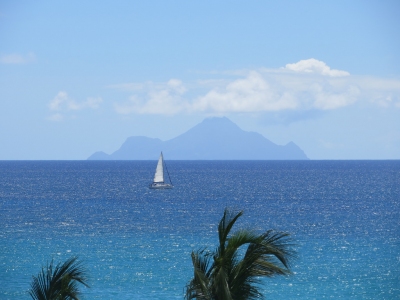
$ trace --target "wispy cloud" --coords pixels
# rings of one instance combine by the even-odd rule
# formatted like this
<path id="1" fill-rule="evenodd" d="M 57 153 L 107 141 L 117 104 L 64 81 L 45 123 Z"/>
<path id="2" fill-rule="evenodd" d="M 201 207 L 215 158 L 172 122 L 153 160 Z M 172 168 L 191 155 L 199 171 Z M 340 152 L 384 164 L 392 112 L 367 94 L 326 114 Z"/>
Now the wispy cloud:
<path id="1" fill-rule="evenodd" d="M 400 80 L 392 79 L 387 79 L 368 77 L 360 77 L 355 79 L 362 92 L 361 98 L 369 100 L 368 101 L 377 105 L 384 108 L 389 108 L 391 107 L 400 108 Z"/>
<path id="2" fill-rule="evenodd" d="M 60 113 L 55 113 L 51 115 L 47 118 L 47 119 L 51 121 L 59 122 L 63 120 L 64 120 L 64 116 Z"/>
<path id="3" fill-rule="evenodd" d="M 172 79 L 166 83 L 135 83 L 115 85 L 110 87 L 131 92 L 132 94 L 128 100 L 122 103 L 114 103 L 116 112 L 122 114 L 170 114 L 198 112 L 222 114 L 235 112 L 242 113 L 317 110 L 321 111 L 332 110 L 352 105 L 359 101 L 364 101 L 385 107 L 400 107 L 400 80 L 392 80 L 352 76 L 349 72 L 330 68 L 326 63 L 315 59 L 308 59 L 287 65 L 279 69 L 263 69 L 235 72 L 236 77 L 232 79 L 232 73 L 229 78 L 213 79 L 203 79 L 195 83 L 184 83 L 177 79 Z"/>
<path id="4" fill-rule="evenodd" d="M 27 55 L 23 55 L 14 53 L 13 54 L 9 54 L 0 56 L 0 63 L 3 64 L 24 64 L 31 63 L 36 61 L 36 57 L 34 53 L 28 53 Z"/>
<path id="5" fill-rule="evenodd" d="M 52 114 L 48 119 L 52 121 L 62 121 L 69 112 L 78 111 L 86 109 L 90 109 L 94 110 L 99 108 L 100 104 L 104 101 L 99 97 L 95 98 L 93 97 L 89 97 L 84 101 L 78 102 L 68 96 L 68 95 L 65 91 L 61 91 L 49 102 L 48 107 Z"/>
<path id="6" fill-rule="evenodd" d="M 142 114 L 175 114 L 187 109 L 185 101 L 182 99 L 182 95 L 186 92 L 186 88 L 180 80 L 172 79 L 165 84 L 155 84 L 149 83 L 141 85 L 130 85 L 128 86 L 124 85 L 120 87 L 126 90 L 126 88 L 130 89 L 134 88 L 141 91 L 146 95 L 145 98 L 136 95 L 132 95 L 129 100 L 123 103 L 115 103 L 115 109 L 118 113 L 123 114 L 137 113 Z"/>
<path id="7" fill-rule="evenodd" d="M 312 73 L 335 77 L 349 76 L 350 74 L 349 72 L 345 71 L 332 69 L 322 61 L 321 61 L 311 58 L 312 59 L 302 60 L 298 61 L 300 62 L 290 64 L 286 64 L 285 68 L 284 69 L 293 71 L 301 73 Z"/>

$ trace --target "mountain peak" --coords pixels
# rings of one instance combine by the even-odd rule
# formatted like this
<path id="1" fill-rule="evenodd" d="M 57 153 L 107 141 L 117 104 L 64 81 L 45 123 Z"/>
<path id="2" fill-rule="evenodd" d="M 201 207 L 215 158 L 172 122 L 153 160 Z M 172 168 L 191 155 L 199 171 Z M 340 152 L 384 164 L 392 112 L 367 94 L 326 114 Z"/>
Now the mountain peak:
<path id="1" fill-rule="evenodd" d="M 158 139 L 152 139 L 144 137 L 131 137 L 122 145 L 120 149 L 109 155 L 109 159 L 129 159 L 133 160 L 152 159 L 156 159 L 161 150 L 168 159 L 177 160 L 266 160 L 283 159 L 287 160 L 294 159 L 308 159 L 304 153 L 298 146 L 291 142 L 284 146 L 276 145 L 258 133 L 252 132 L 246 132 L 226 117 L 212 117 L 203 120 L 203 121 L 179 136 L 164 142 Z M 93 155 L 88 159 L 104 159 L 104 154 Z"/>
<path id="2" fill-rule="evenodd" d="M 203 132 L 209 134 L 214 134 L 218 132 L 233 132 L 242 131 L 238 126 L 229 119 L 225 117 L 212 117 L 204 119 L 201 123 L 200 123 L 196 125 L 185 133 L 183 135 L 199 133 L 199 132 Z"/>
<path id="3" fill-rule="evenodd" d="M 231 121 L 231 120 L 224 116 L 225 117 L 209 117 L 204 119 L 201 123 L 225 123 L 236 124 Z"/>

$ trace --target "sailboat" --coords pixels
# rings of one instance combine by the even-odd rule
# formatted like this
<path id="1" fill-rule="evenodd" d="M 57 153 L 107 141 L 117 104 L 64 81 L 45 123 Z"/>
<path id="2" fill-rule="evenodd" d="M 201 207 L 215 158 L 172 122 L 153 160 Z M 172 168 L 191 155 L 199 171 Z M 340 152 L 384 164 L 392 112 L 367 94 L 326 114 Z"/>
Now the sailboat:
<path id="1" fill-rule="evenodd" d="M 153 183 L 149 186 L 149 188 L 154 189 L 169 189 L 173 188 L 172 182 L 169 175 L 168 170 L 164 161 L 162 151 L 161 153 L 157 164 L 156 171 L 154 177 Z M 170 184 L 165 182 L 164 177 L 164 167 L 167 172 Z"/>

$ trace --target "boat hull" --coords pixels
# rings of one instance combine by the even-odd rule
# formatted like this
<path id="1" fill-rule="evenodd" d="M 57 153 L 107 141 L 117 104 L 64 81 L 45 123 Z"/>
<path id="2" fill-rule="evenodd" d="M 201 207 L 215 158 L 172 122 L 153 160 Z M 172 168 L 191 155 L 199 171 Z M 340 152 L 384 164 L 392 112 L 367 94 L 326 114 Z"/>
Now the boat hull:
<path id="1" fill-rule="evenodd" d="M 148 187 L 151 189 L 171 189 L 174 187 L 170 184 L 162 183 L 153 183 Z"/>

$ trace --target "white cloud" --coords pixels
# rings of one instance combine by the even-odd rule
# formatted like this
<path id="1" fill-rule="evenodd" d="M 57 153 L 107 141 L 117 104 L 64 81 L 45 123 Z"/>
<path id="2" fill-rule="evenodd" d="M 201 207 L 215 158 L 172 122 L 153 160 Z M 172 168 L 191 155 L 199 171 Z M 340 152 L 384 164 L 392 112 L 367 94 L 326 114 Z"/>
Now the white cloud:
<path id="1" fill-rule="evenodd" d="M 398 103 L 395 103 L 390 95 L 389 96 L 377 97 L 373 99 L 374 103 L 375 103 L 379 106 L 385 108 L 387 108 L 390 107 L 393 103 L 396 107 Z"/>
<path id="2" fill-rule="evenodd" d="M 60 91 L 56 96 L 49 104 L 49 109 L 52 111 L 63 111 L 80 110 L 88 108 L 91 109 L 98 109 L 103 100 L 99 97 L 95 98 L 91 97 L 87 98 L 87 100 L 79 103 L 69 97 L 65 91 Z"/>
<path id="3" fill-rule="evenodd" d="M 62 109 L 62 104 L 69 101 L 67 93 L 63 91 L 60 91 L 56 96 L 49 104 L 49 109 L 53 111 L 58 111 Z"/>
<path id="4" fill-rule="evenodd" d="M 4 55 L 0 56 L 0 63 L 5 64 L 23 64 L 30 63 L 36 61 L 36 55 L 35 57 L 34 53 L 29 53 L 26 55 L 24 55 L 16 54 L 15 53 L 13 54 Z"/>
<path id="5" fill-rule="evenodd" d="M 351 74 L 346 71 L 344 71 L 332 69 L 323 62 L 312 58 L 310 59 L 304 60 L 300 60 L 299 62 L 291 64 L 286 64 L 285 69 L 301 73 L 313 73 L 318 74 L 335 77 L 348 76 Z"/>
<path id="6" fill-rule="evenodd" d="M 86 101 L 81 104 L 81 109 L 84 108 L 97 109 L 99 108 L 101 103 L 103 102 L 102 98 L 98 97 L 88 97 Z"/>
<path id="7" fill-rule="evenodd" d="M 143 85 L 141 89 L 146 89 L 141 95 L 132 95 L 127 102 L 119 104 L 120 103 L 115 104 L 115 109 L 118 113 L 123 114 L 137 113 L 142 114 L 175 114 L 181 112 L 187 106 L 181 96 L 187 91 L 185 87 L 181 81 L 176 79 L 171 79 L 166 84 L 158 85 L 153 85 L 150 83 Z M 136 88 L 140 86 L 137 84 Z"/>
<path id="8" fill-rule="evenodd" d="M 336 109 L 342 107 L 350 105 L 357 101 L 357 97 L 360 93 L 359 89 L 355 86 L 351 85 L 345 87 L 345 89 L 337 90 L 328 90 L 320 85 L 316 84 L 311 86 L 311 95 L 314 97 L 313 108 L 324 110 Z"/>
<path id="9" fill-rule="evenodd" d="M 267 81 L 257 72 L 253 71 L 245 78 L 236 80 L 229 83 L 224 89 L 214 89 L 208 92 L 205 96 L 201 96 L 193 102 L 191 110 L 196 111 L 232 112 L 240 112 L 269 111 L 274 111 L 286 109 L 293 109 L 297 107 L 297 103 L 290 93 L 282 92 L 282 93 L 271 87 Z"/>
<path id="10" fill-rule="evenodd" d="M 293 64 L 289 64 L 284 68 L 272 70 L 265 69 L 235 72 L 236 78 L 232 79 L 232 75 L 221 79 L 203 79 L 196 84 L 192 83 L 185 84 L 175 78 L 165 83 L 156 84 L 151 82 L 114 85 L 113 88 L 128 90 L 133 93 L 127 102 L 115 104 L 115 110 L 121 114 L 169 114 L 202 112 L 212 114 L 220 114 L 233 112 L 256 113 L 262 112 L 322 110 L 331 110 L 349 106 L 361 101 L 387 107 L 399 107 L 400 81 L 393 79 L 380 79 L 352 76 L 346 71 L 332 69 L 323 62 L 313 59 L 308 59 Z"/>
<path id="11" fill-rule="evenodd" d="M 54 121 L 60 121 L 64 119 L 66 113 L 73 111 L 78 111 L 86 109 L 90 109 L 94 110 L 99 108 L 100 104 L 104 101 L 99 97 L 96 98 L 92 97 L 88 97 L 86 101 L 78 102 L 74 101 L 76 100 L 71 99 L 65 91 L 60 91 L 50 102 L 48 106 L 50 111 L 55 112 L 47 119 Z"/>
<path id="12" fill-rule="evenodd" d="M 357 83 L 361 89 L 362 93 L 361 97 L 369 100 L 369 102 L 373 103 L 381 107 L 386 108 L 392 107 L 399 108 L 400 106 L 400 80 L 393 79 L 389 79 L 366 77 L 356 78 Z"/>

